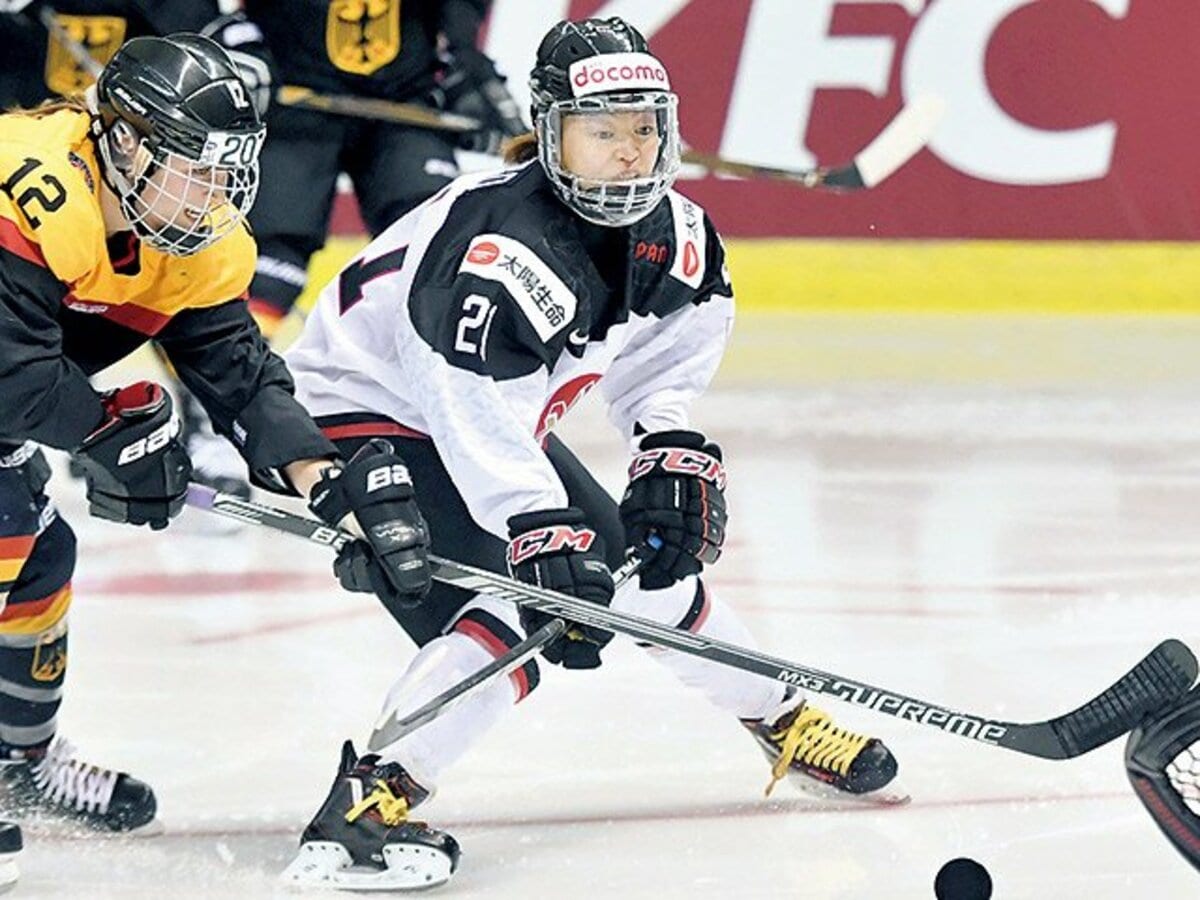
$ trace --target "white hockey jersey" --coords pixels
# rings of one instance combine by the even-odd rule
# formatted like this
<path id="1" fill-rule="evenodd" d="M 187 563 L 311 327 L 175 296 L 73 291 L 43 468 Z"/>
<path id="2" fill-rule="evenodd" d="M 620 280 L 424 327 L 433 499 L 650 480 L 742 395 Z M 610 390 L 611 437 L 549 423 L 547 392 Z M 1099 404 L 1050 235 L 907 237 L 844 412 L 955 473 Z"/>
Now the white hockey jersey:
<path id="1" fill-rule="evenodd" d="M 518 513 L 567 506 L 567 494 L 541 448 L 542 439 L 581 397 L 598 384 L 614 424 L 626 435 L 687 427 L 688 404 L 707 387 L 720 361 L 732 323 L 734 304 L 719 237 L 702 209 L 673 190 L 650 216 L 624 229 L 601 229 L 577 218 L 557 199 L 536 162 L 518 168 L 461 177 L 395 223 L 368 246 L 322 292 L 299 340 L 286 355 L 302 403 L 317 417 L 370 412 L 430 437 L 476 523 L 507 539 L 507 518 Z"/>

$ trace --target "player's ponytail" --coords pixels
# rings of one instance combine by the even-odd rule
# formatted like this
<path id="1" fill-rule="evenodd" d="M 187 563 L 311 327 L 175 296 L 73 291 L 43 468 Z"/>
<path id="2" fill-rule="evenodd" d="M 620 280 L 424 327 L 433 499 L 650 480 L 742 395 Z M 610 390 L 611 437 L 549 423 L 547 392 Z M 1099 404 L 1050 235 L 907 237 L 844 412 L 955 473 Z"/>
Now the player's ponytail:
<path id="1" fill-rule="evenodd" d="M 47 100 L 34 107 L 16 107 L 0 110 L 5 115 L 13 114 L 38 117 L 62 111 L 89 112 L 82 96 L 73 95 L 68 97 Z"/>
<path id="2" fill-rule="evenodd" d="M 502 147 L 502 156 L 505 163 L 510 165 L 521 164 L 537 158 L 538 150 L 538 144 L 536 134 L 532 132 L 528 132 L 522 135 L 506 140 Z"/>

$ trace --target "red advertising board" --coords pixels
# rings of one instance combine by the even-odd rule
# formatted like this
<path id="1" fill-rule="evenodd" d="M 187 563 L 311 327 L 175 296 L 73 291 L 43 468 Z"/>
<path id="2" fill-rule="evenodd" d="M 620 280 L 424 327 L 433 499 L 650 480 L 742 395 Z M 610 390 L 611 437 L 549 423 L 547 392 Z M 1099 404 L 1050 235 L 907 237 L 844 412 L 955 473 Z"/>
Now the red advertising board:
<path id="1" fill-rule="evenodd" d="M 495 0 L 486 44 L 510 76 L 519 100 L 536 43 L 546 26 L 561 16 L 624 14 L 645 30 L 680 93 L 683 139 L 697 150 L 762 164 L 802 168 L 844 162 L 867 144 L 913 95 L 935 92 L 946 100 L 946 115 L 926 149 L 881 186 L 860 195 L 829 196 L 770 181 L 731 181 L 689 171 L 678 187 L 707 207 L 725 233 L 733 236 L 956 237 L 1035 239 L 1193 240 L 1200 236 L 1200 6 L 1195 0 L 755 0 Z"/>

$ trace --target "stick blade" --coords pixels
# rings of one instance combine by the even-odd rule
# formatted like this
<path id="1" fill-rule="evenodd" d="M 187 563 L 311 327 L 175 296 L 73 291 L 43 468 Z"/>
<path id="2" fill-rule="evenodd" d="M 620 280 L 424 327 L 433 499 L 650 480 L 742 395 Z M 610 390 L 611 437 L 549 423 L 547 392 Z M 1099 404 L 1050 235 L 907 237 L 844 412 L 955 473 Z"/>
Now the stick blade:
<path id="1" fill-rule="evenodd" d="M 945 111 L 945 101 L 940 97 L 930 93 L 911 100 L 874 140 L 855 157 L 853 166 L 863 187 L 874 187 L 892 174 L 924 148 L 940 123 Z"/>
<path id="2" fill-rule="evenodd" d="M 1178 640 L 1168 639 L 1159 645 L 1130 671 L 1102 694 L 1079 708 L 1047 723 L 1057 740 L 1059 752 L 1049 758 L 1069 758 L 1083 754 L 1131 731 L 1149 716 L 1176 700 L 1189 690 L 1197 678 L 1198 668 L 1196 657 L 1188 647 Z"/>

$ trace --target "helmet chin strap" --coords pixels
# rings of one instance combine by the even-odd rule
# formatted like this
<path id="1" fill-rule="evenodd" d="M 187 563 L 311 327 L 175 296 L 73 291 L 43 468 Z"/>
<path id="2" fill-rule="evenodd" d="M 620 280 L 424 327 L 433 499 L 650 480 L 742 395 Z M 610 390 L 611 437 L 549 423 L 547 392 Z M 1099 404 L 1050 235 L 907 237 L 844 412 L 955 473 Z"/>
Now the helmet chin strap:
<path id="1" fill-rule="evenodd" d="M 143 138 L 126 122 L 116 118 L 106 127 L 103 118 L 99 112 L 96 87 L 92 84 L 85 93 L 84 98 L 91 116 L 90 133 L 97 147 L 102 177 L 106 185 L 125 206 L 125 196 L 133 192 L 140 177 L 147 174 L 152 158 Z M 117 145 L 121 139 L 133 144 L 132 152 L 126 151 Z"/>

